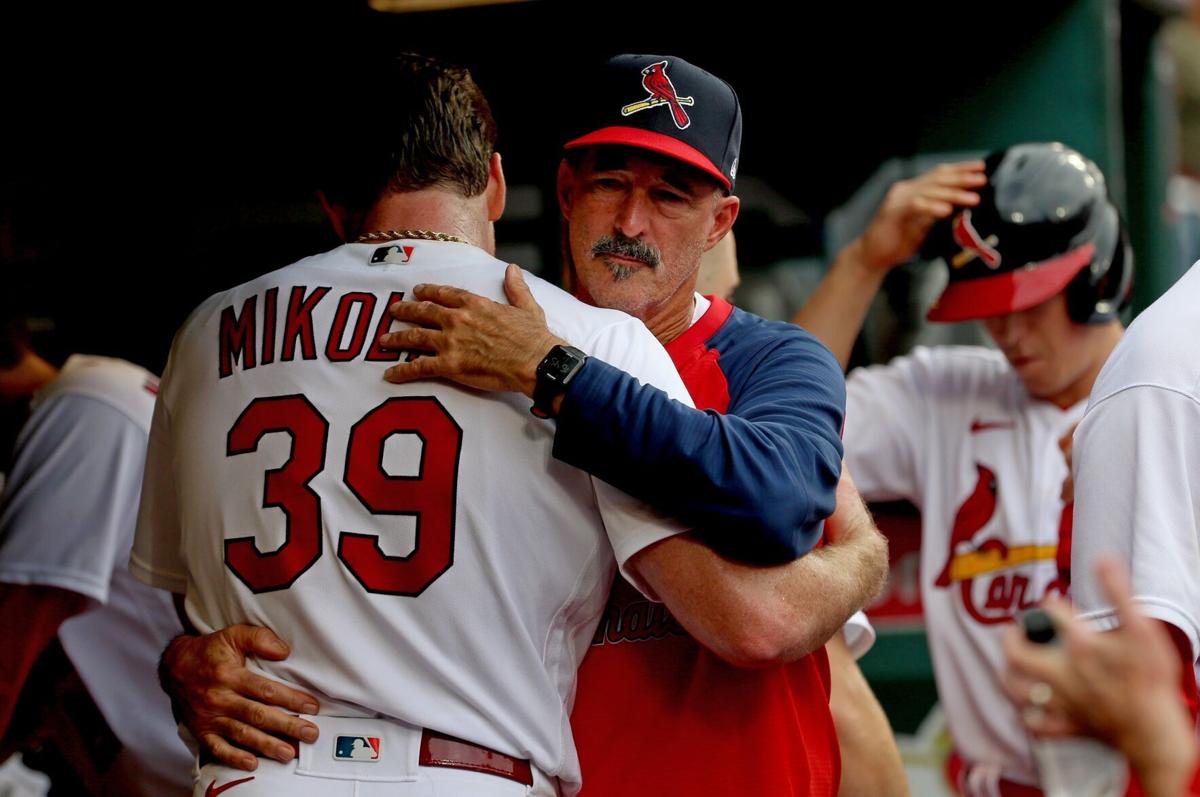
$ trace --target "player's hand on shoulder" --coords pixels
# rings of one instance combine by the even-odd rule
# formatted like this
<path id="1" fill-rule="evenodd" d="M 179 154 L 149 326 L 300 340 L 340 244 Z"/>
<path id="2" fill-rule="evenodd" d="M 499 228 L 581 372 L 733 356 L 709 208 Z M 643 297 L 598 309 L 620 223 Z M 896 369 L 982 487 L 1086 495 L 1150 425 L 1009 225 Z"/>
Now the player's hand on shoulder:
<path id="1" fill-rule="evenodd" d="M 973 207 L 979 203 L 979 195 L 975 192 L 986 184 L 983 161 L 968 161 L 940 165 L 912 179 L 900 181 L 892 185 L 868 227 L 859 240 L 862 263 L 872 270 L 886 270 L 908 261 L 916 254 L 935 222 L 949 217 L 957 207 Z"/>
<path id="2" fill-rule="evenodd" d="M 253 656 L 276 661 L 285 659 L 290 653 L 288 646 L 269 629 L 247 625 L 236 625 L 205 635 L 182 635 L 175 638 L 164 651 L 159 670 L 163 688 L 171 698 L 177 717 L 216 760 L 226 765 L 250 771 L 257 767 L 256 753 L 284 762 L 294 757 L 294 748 L 283 737 L 310 742 L 317 738 L 317 727 L 290 712 L 316 714 L 318 701 L 312 696 L 252 672 L 246 665 L 247 656 Z"/>
<path id="3" fill-rule="evenodd" d="M 502 304 L 457 287 L 442 285 L 417 285 L 410 301 L 397 302 L 388 309 L 393 318 L 413 326 L 381 336 L 380 343 L 384 348 L 406 350 L 422 355 L 388 368 L 384 379 L 397 383 L 436 377 L 445 378 L 476 389 L 520 392 L 532 397 L 537 366 L 553 346 L 567 343 L 551 333 L 547 326 L 544 312 L 533 296 L 518 267 L 510 264 L 506 270 L 504 285 L 510 304 Z"/>

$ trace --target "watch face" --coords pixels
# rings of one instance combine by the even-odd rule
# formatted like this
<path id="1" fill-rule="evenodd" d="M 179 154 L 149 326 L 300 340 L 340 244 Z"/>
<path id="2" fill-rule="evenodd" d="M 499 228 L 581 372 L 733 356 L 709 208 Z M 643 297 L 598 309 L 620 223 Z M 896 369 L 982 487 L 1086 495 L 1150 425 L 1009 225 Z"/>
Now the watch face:
<path id="1" fill-rule="evenodd" d="M 560 382 L 568 376 L 583 360 L 573 352 L 560 348 L 554 348 L 547 356 L 543 362 L 543 366 L 546 377 L 555 382 Z"/>

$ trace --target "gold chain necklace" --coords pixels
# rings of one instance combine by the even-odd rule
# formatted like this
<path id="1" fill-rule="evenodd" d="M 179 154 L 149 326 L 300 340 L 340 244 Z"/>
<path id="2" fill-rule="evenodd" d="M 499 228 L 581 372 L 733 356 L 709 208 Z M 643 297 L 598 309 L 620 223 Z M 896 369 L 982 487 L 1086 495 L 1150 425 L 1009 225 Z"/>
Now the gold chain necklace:
<path id="1" fill-rule="evenodd" d="M 445 233 L 416 229 L 373 231 L 361 234 L 356 238 L 356 243 L 368 243 L 384 241 L 409 239 L 443 241 L 470 244 L 465 239 Z"/>

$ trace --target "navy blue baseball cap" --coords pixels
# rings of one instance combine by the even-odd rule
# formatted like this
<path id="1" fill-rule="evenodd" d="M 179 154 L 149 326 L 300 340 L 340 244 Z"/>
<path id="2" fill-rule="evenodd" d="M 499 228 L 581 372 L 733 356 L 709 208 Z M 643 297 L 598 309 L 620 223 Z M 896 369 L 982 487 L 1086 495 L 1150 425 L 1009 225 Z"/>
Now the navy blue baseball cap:
<path id="1" fill-rule="evenodd" d="M 564 149 L 598 145 L 621 145 L 653 151 L 685 162 L 712 177 L 732 192 L 737 171 L 742 131 L 742 115 L 737 95 L 728 83 L 682 59 L 664 55 L 626 54 L 611 58 L 579 94 L 581 106 L 578 120 Z"/>

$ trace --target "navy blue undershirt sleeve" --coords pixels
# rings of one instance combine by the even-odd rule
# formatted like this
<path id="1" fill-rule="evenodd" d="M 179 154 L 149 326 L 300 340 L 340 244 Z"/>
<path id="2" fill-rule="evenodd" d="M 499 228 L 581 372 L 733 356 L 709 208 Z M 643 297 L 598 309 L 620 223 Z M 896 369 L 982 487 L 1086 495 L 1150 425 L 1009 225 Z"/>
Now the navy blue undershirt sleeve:
<path id="1" fill-rule="evenodd" d="M 591 358 L 569 387 L 558 417 L 554 457 L 584 470 L 696 527 L 706 542 L 727 556 L 750 562 L 783 562 L 806 554 L 820 538 L 823 519 L 833 512 L 842 456 L 840 434 L 845 405 L 844 377 L 833 355 L 808 334 L 791 327 L 795 334 L 779 335 L 781 324 L 771 324 L 767 336 L 756 325 L 730 332 L 743 334 L 741 340 L 722 350 L 720 362 L 730 387 L 731 402 L 727 414 L 692 409 L 600 360 Z"/>

